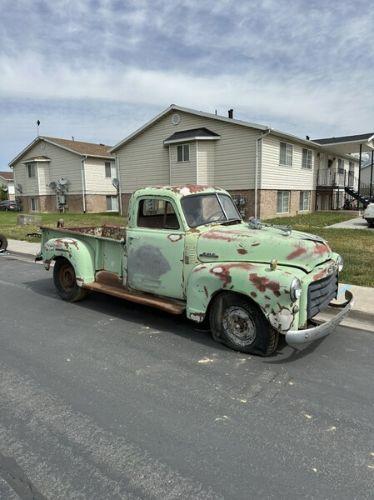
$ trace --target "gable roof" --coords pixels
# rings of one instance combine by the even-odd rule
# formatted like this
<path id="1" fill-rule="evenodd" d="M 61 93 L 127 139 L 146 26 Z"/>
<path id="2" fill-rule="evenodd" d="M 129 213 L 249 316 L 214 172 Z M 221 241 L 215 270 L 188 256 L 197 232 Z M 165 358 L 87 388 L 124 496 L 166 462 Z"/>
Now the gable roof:
<path id="1" fill-rule="evenodd" d="M 205 127 L 201 127 L 203 128 L 198 128 L 180 131 L 176 132 L 164 140 L 164 144 L 168 144 L 175 143 L 188 140 L 218 140 L 221 136 Z"/>
<path id="2" fill-rule="evenodd" d="M 39 142 L 42 141 L 49 143 L 78 155 L 83 156 L 87 156 L 101 158 L 106 158 L 110 159 L 113 158 L 109 152 L 111 148 L 111 146 L 80 141 L 71 140 L 60 138 L 42 136 L 38 136 L 12 160 L 9 164 L 11 167 L 19 160 L 34 146 Z"/>
<path id="3" fill-rule="evenodd" d="M 215 114 L 205 112 L 183 107 L 173 104 L 167 108 L 118 143 L 109 151 L 113 153 L 140 134 L 145 130 L 150 127 L 166 115 L 173 111 L 178 112 L 178 111 L 228 123 L 245 127 L 258 130 L 261 132 L 265 132 L 269 131 L 271 134 L 306 145 L 310 147 L 321 148 L 321 145 L 311 140 L 301 138 L 297 136 L 274 129 L 269 126 L 266 126 L 255 123 L 239 120 Z"/>
<path id="4" fill-rule="evenodd" d="M 0 171 L 0 177 L 8 181 L 13 181 L 14 177 L 13 172 L 5 171 Z"/>

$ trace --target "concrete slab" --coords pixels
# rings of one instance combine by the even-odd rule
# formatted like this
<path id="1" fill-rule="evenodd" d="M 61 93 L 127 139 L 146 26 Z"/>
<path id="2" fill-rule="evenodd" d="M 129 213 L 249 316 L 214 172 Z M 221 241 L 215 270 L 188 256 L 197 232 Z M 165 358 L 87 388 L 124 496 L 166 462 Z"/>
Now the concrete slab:
<path id="1" fill-rule="evenodd" d="M 9 241 L 8 239 L 8 252 L 27 255 L 36 257 L 35 256 L 40 250 L 40 243 L 34 243 L 25 241 L 17 240 L 10 239 Z"/>
<path id="2" fill-rule="evenodd" d="M 327 228 L 332 228 L 351 229 L 362 229 L 372 231 L 374 234 L 374 228 L 369 228 L 367 224 L 366 220 L 361 217 L 355 217 L 354 219 L 350 219 L 350 220 L 334 224 L 330 226 L 327 226 Z"/>

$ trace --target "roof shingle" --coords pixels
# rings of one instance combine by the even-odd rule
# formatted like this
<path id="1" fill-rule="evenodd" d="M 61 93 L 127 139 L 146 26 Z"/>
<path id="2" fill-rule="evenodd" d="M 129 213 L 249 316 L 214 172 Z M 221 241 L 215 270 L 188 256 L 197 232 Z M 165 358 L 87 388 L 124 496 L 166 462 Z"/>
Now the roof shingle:
<path id="1" fill-rule="evenodd" d="M 361 141 L 366 140 L 373 136 L 374 134 L 373 132 L 370 133 L 347 136 L 336 137 L 317 139 L 313 139 L 313 141 L 318 143 L 322 145 L 339 143 L 346 142 Z"/>
<path id="2" fill-rule="evenodd" d="M 0 171 L 0 177 L 2 177 L 4 179 L 11 181 L 14 179 L 13 172 L 5 171 Z"/>
<path id="3" fill-rule="evenodd" d="M 112 156 L 109 152 L 112 146 L 101 144 L 97 144 L 79 141 L 52 137 L 44 136 L 40 138 L 49 141 L 71 150 L 77 153 L 84 155 L 93 156 L 110 157 Z"/>

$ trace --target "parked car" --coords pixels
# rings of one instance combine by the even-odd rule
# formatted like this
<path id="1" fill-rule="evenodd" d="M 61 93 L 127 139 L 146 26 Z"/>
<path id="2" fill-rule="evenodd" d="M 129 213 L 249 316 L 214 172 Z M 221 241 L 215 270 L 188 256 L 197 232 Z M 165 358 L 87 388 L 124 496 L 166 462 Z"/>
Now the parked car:
<path id="1" fill-rule="evenodd" d="M 83 299 L 90 290 L 107 294 L 161 309 L 172 314 L 185 314 L 192 321 L 209 324 L 214 339 L 233 349 L 247 353 L 271 355 L 277 347 L 279 335 L 283 334 L 290 345 L 304 344 L 325 336 L 339 323 L 352 307 L 353 295 L 346 290 L 346 301 L 338 306 L 341 310 L 330 320 L 320 325 L 312 320 L 320 312 L 326 310 L 330 302 L 337 297 L 339 275 L 343 267 L 342 257 L 331 250 L 326 241 L 317 236 L 292 230 L 288 227 L 267 225 L 255 220 L 248 222 L 243 221 L 230 195 L 223 189 L 191 185 L 179 186 L 151 187 L 135 191 L 130 200 L 128 228 L 108 226 L 97 228 L 60 228 L 42 227 L 41 251 L 36 260 L 43 260 L 46 270 L 54 260 L 53 277 L 57 291 L 63 300 L 73 302 Z"/>
<path id="2" fill-rule="evenodd" d="M 16 201 L 10 200 L 5 200 L 0 202 L 0 211 L 21 211 L 20 206 Z"/>
<path id="3" fill-rule="evenodd" d="M 369 227 L 374 227 L 374 203 L 370 203 L 365 210 L 363 214 L 363 218 L 367 221 Z"/>

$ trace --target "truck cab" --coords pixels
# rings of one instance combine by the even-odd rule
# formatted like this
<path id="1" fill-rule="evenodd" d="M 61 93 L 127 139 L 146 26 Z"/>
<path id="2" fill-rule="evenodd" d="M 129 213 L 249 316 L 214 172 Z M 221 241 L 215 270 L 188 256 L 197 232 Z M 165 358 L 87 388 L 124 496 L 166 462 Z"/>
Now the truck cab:
<path id="1" fill-rule="evenodd" d="M 330 322 L 312 325 L 314 316 L 328 307 L 331 301 L 337 297 L 339 275 L 343 265 L 341 257 L 332 251 L 326 241 L 316 236 L 291 230 L 290 228 L 263 224 L 259 221 L 243 221 L 229 193 L 219 188 L 193 185 L 151 187 L 137 190 L 130 199 L 127 227 L 107 235 L 104 228 L 42 228 L 42 243 L 41 256 L 47 268 L 55 260 L 54 277 L 57 289 L 64 300 L 81 300 L 88 290 L 99 291 L 137 302 L 155 306 L 175 314 L 185 313 L 192 321 L 209 324 L 214 338 L 232 348 L 244 352 L 271 355 L 277 347 L 279 335 L 284 335 L 290 344 L 302 344 L 327 335 L 351 309 L 353 298 L 349 292 L 338 314 Z"/>

